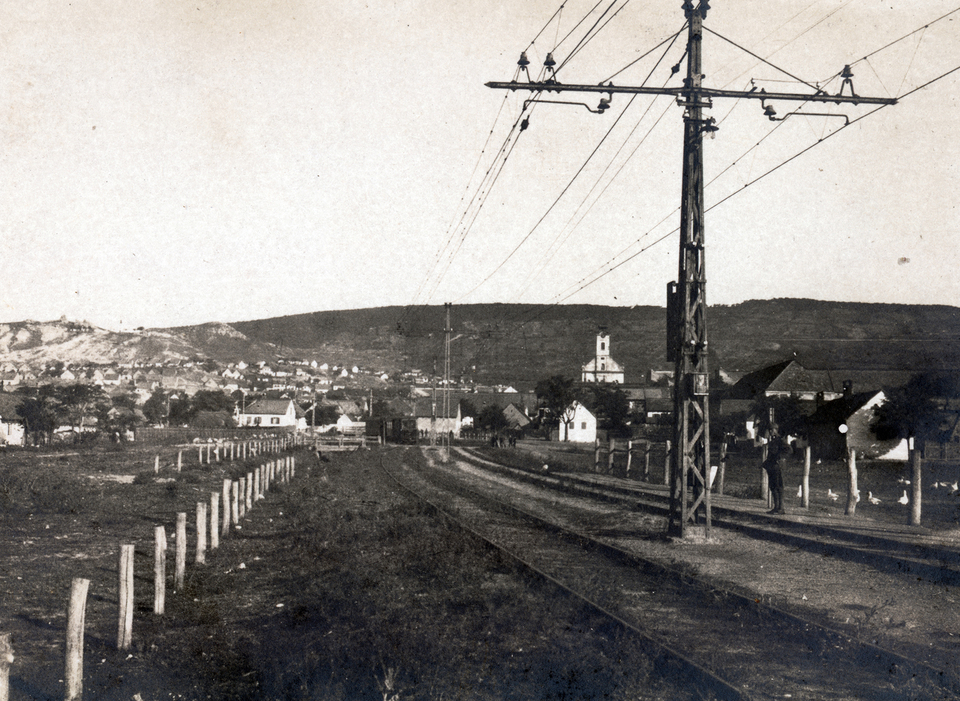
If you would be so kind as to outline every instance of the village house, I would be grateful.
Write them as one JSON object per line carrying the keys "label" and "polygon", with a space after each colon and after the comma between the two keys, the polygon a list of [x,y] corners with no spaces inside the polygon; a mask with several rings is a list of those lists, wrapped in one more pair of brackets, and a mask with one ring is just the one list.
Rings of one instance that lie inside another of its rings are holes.
{"label": "village house", "polygon": [[814,459],[842,459],[851,448],[861,458],[885,460],[907,460],[909,456],[907,440],[898,437],[882,441],[872,429],[876,421],[875,409],[884,403],[886,398],[882,390],[854,393],[848,384],[842,397],[821,404],[813,414],[808,417],[808,430],[811,453]]}
{"label": "village house", "polygon": [[301,429],[306,429],[306,414],[292,399],[257,399],[242,409],[237,416],[237,424],[244,427],[261,427],[278,428],[287,427]]}
{"label": "village house", "polygon": [[559,440],[565,442],[594,443],[597,437],[597,417],[585,406],[575,399],[564,412],[559,425]]}

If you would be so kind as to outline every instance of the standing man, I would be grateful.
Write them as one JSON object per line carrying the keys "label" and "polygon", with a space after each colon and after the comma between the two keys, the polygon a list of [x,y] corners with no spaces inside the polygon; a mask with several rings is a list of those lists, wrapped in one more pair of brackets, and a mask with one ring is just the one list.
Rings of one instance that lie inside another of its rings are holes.
{"label": "standing man", "polygon": [[768,514],[785,514],[783,503],[784,486],[783,481],[783,470],[789,449],[786,438],[781,436],[776,424],[772,424],[769,436],[767,457],[762,464],[762,468],[767,471],[770,491],[773,499],[773,508]]}

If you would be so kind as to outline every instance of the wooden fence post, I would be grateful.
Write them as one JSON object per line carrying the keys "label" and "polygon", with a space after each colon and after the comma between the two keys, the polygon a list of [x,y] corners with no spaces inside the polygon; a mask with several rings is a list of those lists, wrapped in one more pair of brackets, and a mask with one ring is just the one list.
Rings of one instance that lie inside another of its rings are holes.
{"label": "wooden fence post", "polygon": [[154,470],[155,474],[159,474],[160,466],[160,457],[158,453],[155,457]]}
{"label": "wooden fence post", "polygon": [[221,535],[225,536],[229,533],[230,527],[230,507],[229,509],[230,499],[231,481],[227,478],[223,479],[222,492],[222,498],[223,510],[221,531]]}
{"label": "wooden fence post", "polygon": [[600,439],[596,437],[595,441],[594,472],[599,472],[600,454]]}
{"label": "wooden fence post", "polygon": [[83,680],[83,652],[86,600],[90,580],[75,577],[72,581],[67,620],[65,677],[65,701],[74,701],[82,698]]}
{"label": "wooden fence post", "polygon": [[727,461],[727,440],[725,435],[721,442],[719,471],[716,494],[723,496],[725,484],[725,473]]}
{"label": "wooden fence post", "polygon": [[186,512],[177,512],[176,533],[175,572],[175,588],[178,592],[181,591],[184,585],[186,562],[186,548],[187,544],[186,529]]}
{"label": "wooden fence post", "polygon": [[857,504],[859,496],[856,461],[856,454],[854,449],[849,448],[847,456],[848,470],[848,494],[845,515],[851,516],[855,514]]}
{"label": "wooden fence post", "polygon": [[670,485],[671,455],[671,442],[668,438],[665,443],[664,475],[663,483],[666,487]]}
{"label": "wooden fence post", "polygon": [[295,456],[291,456],[291,479],[295,477],[296,462],[296,458]]}
{"label": "wooden fence post", "polygon": [[804,458],[803,475],[801,488],[802,494],[802,508],[809,509],[810,481],[810,475],[812,451],[811,445],[808,443],[804,449]]}
{"label": "wooden fence post", "polygon": [[197,502],[196,507],[196,528],[197,534],[195,562],[198,564],[205,564],[206,560],[207,536],[207,506],[206,502]]}
{"label": "wooden fence post", "polygon": [[253,499],[258,500],[262,498],[261,491],[261,469],[259,466],[254,469],[253,474]]}
{"label": "wooden fence post", "polygon": [[246,476],[245,494],[244,494],[246,510],[248,511],[252,509],[253,501],[252,502],[253,484],[253,472],[248,472]]}
{"label": "wooden fence post", "polygon": [[915,438],[912,437],[908,439],[912,447],[909,454],[911,467],[911,491],[909,524],[914,525],[921,526],[921,511],[922,503],[921,494],[922,474],[921,470],[922,464],[920,447],[916,445]]}
{"label": "wooden fence post", "polygon": [[217,464],[221,463],[220,445],[219,444],[215,446],[214,452],[215,456],[215,460]]}
{"label": "wooden fence post", "polygon": [[[761,483],[760,487],[761,491],[761,498],[769,508],[771,505],[771,495],[769,489],[769,476],[766,469],[761,468]],[[761,465],[765,464],[768,454],[768,444],[764,443],[761,449]]]}
{"label": "wooden fence post", "polygon": [[627,443],[627,455],[626,472],[626,476],[629,477],[631,469],[632,464],[634,443],[632,439],[629,439]]}
{"label": "wooden fence post", "polygon": [[238,504],[238,514],[239,518],[243,518],[246,513],[246,502],[244,497],[246,488],[246,478],[245,475],[238,478],[237,483],[237,488],[238,492],[237,496]]}
{"label": "wooden fence post", "polygon": [[11,634],[3,632],[0,636],[0,701],[9,701],[9,671],[14,660],[13,649],[11,641]]}
{"label": "wooden fence post", "polygon": [[182,470],[182,456],[183,452],[182,450],[178,450],[177,461],[177,473],[180,473]]}
{"label": "wooden fence post", "polygon": [[210,550],[216,550],[219,546],[219,530],[220,526],[219,511],[219,502],[220,496],[218,492],[210,492]]}
{"label": "wooden fence post", "polygon": [[649,481],[650,473],[650,458],[652,446],[652,441],[647,440],[643,442],[644,448],[644,464],[642,480],[646,482]]}
{"label": "wooden fence post", "polygon": [[165,612],[165,599],[166,581],[165,577],[166,569],[166,558],[167,544],[164,526],[155,526],[154,591],[154,614],[162,616]]}
{"label": "wooden fence post", "polygon": [[132,631],[134,600],[134,552],[135,546],[131,544],[121,544],[119,562],[119,585],[118,589],[119,615],[117,646],[118,650],[125,650],[129,648],[132,642]]}
{"label": "wooden fence post", "polygon": [[239,525],[239,482],[235,480],[232,482],[231,497],[231,516],[232,522],[235,527]]}
{"label": "wooden fence post", "polygon": [[615,451],[616,441],[614,437],[608,437],[608,450],[607,473],[612,475],[613,471],[615,455]]}
{"label": "wooden fence post", "polygon": [[199,448],[198,446],[198,462],[201,466],[203,463],[203,449],[201,445]]}

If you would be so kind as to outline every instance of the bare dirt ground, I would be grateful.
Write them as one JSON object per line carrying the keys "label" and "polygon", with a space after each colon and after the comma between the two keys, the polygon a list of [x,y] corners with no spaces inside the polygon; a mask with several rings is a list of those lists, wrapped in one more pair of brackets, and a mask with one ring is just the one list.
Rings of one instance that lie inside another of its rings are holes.
{"label": "bare dirt ground", "polygon": [[[376,471],[378,458],[399,459],[403,451],[344,454],[322,464],[300,454],[297,481],[268,495],[202,568],[193,565],[191,550],[184,590],[168,593],[167,615],[152,616],[152,541],[154,525],[166,525],[169,538],[178,510],[193,514],[196,502],[219,490],[224,475],[246,473],[253,465],[188,466],[175,475],[169,454],[156,480],[151,450],[125,448],[42,455],[26,451],[0,455],[0,632],[12,632],[17,659],[11,674],[11,700],[62,698],[65,613],[71,578],[90,578],[85,665],[89,699],[241,699],[640,698],[638,689],[651,689],[644,663],[624,657],[614,638],[591,637],[589,622],[531,587],[513,566],[479,554],[463,538],[393,493]],[[955,663],[960,649],[957,590],[725,533],[709,544],[638,539],[633,545],[666,563],[693,569],[728,587],[756,592],[806,616],[818,617],[916,657]],[[134,645],[129,652],[117,652],[117,561],[120,542],[137,543]],[[628,523],[656,530],[650,518],[600,510],[593,525],[600,529]],[[865,469],[860,489],[892,494],[898,473],[867,475]],[[856,519],[902,518],[904,513],[884,500],[872,513],[863,504]],[[750,489],[756,467],[731,468],[727,484]],[[823,472],[814,479],[814,495],[833,479],[838,474]],[[945,501],[940,531],[956,529]],[[822,496],[814,500],[814,509],[842,509]],[[657,688],[648,698],[683,698]]]}

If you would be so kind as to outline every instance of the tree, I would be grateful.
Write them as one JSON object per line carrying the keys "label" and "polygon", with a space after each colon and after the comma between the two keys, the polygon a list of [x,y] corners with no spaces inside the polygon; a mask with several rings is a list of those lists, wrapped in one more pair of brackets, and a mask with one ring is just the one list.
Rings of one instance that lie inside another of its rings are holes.
{"label": "tree", "polygon": [[960,398],[960,378],[945,373],[929,372],[915,375],[903,386],[889,391],[883,404],[876,408],[873,428],[878,438],[885,439],[915,437],[921,449],[927,440],[943,440],[941,429],[942,409],[946,400]]}
{"label": "tree", "polygon": [[75,429],[78,434],[82,433],[84,426],[92,424],[91,419],[99,417],[102,413],[102,409],[106,404],[108,408],[111,402],[101,387],[82,383],[75,383],[59,387],[55,391],[55,395],[60,404],[59,417]]}
{"label": "tree", "polygon": [[753,404],[753,412],[757,419],[756,427],[759,436],[767,435],[772,427],[771,422],[776,424],[781,435],[785,436],[806,437],[808,433],[807,417],[803,410],[799,397],[793,395],[789,396],[762,396]]}
{"label": "tree", "polygon": [[538,382],[535,389],[539,404],[545,411],[547,423],[551,426],[558,425],[565,410],[575,398],[574,385],[574,379],[559,375],[554,375]]}
{"label": "tree", "polygon": [[33,392],[28,389],[17,390],[24,397],[16,408],[17,414],[23,419],[26,437],[27,441],[37,445],[44,440],[48,442],[59,423],[57,413],[58,403],[55,399],[50,385],[46,385]]}
{"label": "tree", "polygon": [[159,425],[165,423],[168,417],[168,398],[166,393],[161,389],[157,387],[144,404],[142,410],[148,422],[152,424]]}
{"label": "tree", "polygon": [[478,428],[494,432],[501,431],[507,427],[508,422],[501,409],[495,404],[491,404],[484,407],[475,418],[475,423]]}
{"label": "tree", "polygon": [[628,431],[627,422],[629,415],[629,402],[623,390],[618,387],[602,383],[592,384],[585,392],[585,396],[581,400],[597,417],[601,427],[613,433],[621,435]]}

